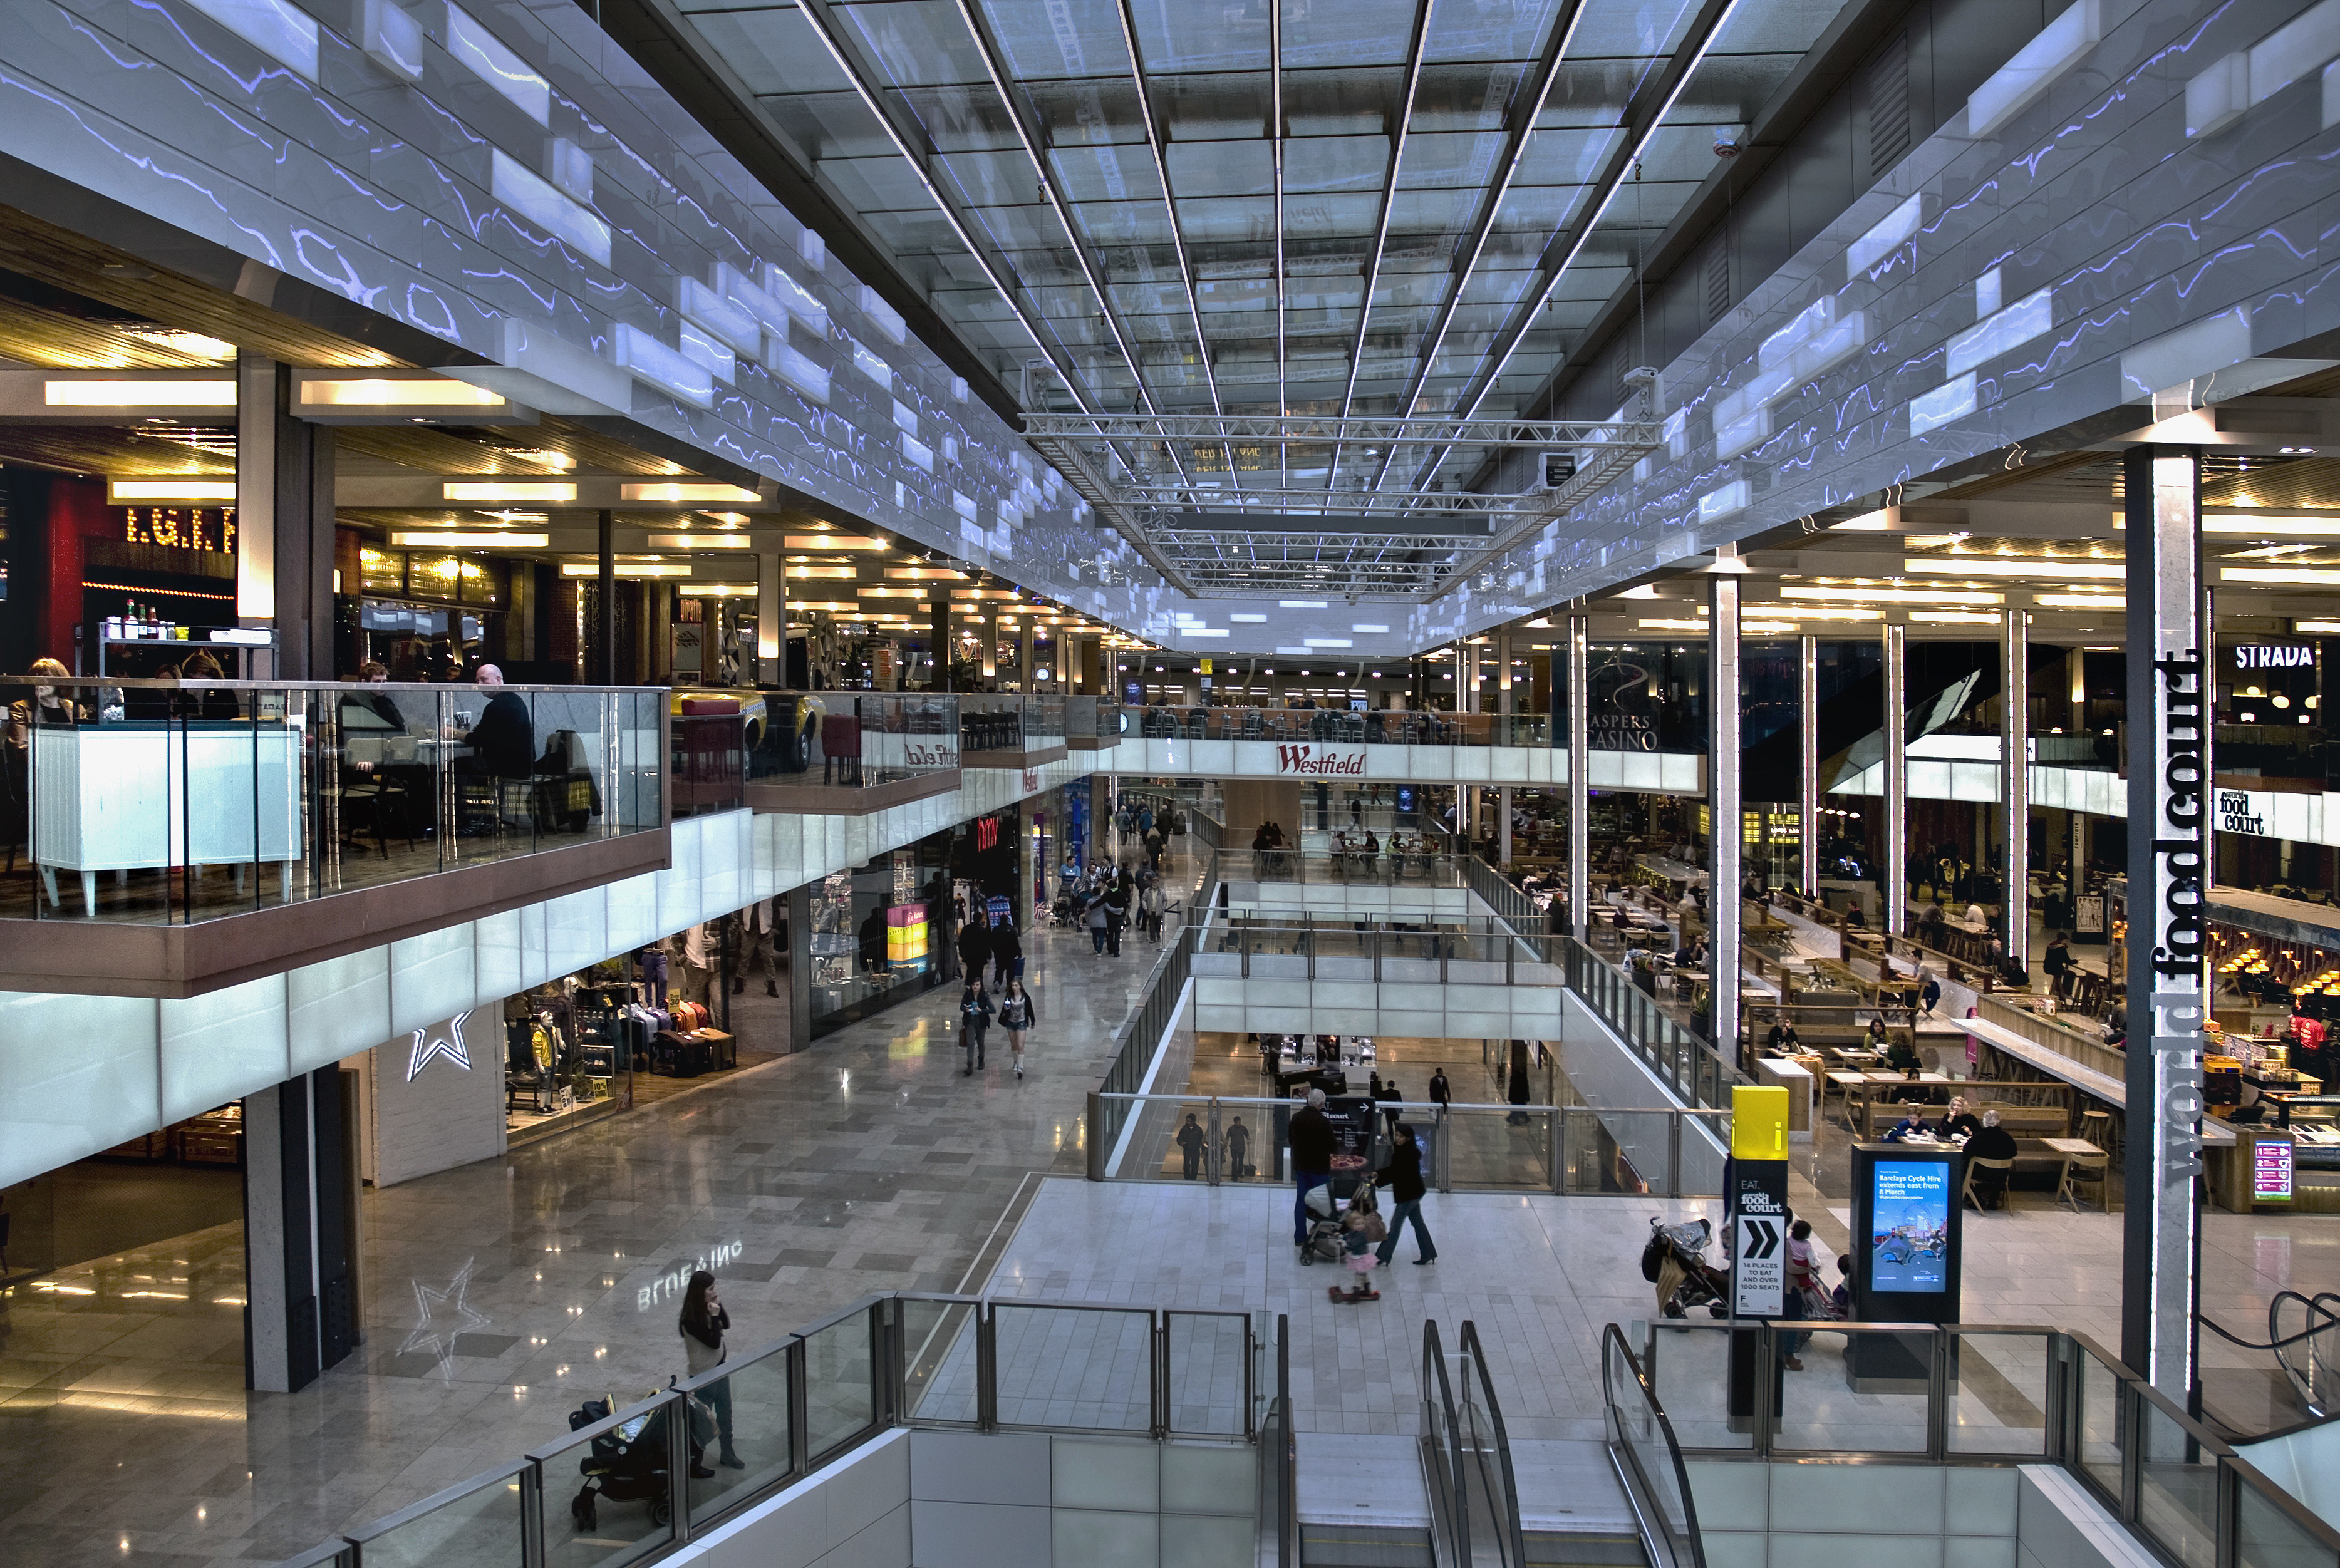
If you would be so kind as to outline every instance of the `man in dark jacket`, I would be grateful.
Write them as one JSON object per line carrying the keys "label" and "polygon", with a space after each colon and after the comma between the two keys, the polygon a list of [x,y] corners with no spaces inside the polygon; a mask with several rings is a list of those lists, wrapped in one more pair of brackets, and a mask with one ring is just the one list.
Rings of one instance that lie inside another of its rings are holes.
{"label": "man in dark jacket", "polygon": [[473,677],[481,689],[493,692],[478,723],[461,737],[472,754],[457,762],[457,771],[486,774],[503,778],[526,778],[532,774],[536,757],[530,713],[527,703],[516,693],[503,690],[504,679],[498,666],[483,665]]}
{"label": "man in dark jacket", "polygon": [[1441,1066],[1433,1074],[1429,1085],[1428,1097],[1433,1104],[1443,1107],[1451,1103],[1451,1091],[1449,1081]]}
{"label": "man in dark jacket", "polygon": [[1311,1219],[1305,1203],[1312,1188],[1329,1183],[1335,1140],[1332,1126],[1323,1109],[1327,1099],[1321,1089],[1311,1089],[1305,1105],[1291,1116],[1287,1138],[1295,1184],[1294,1232],[1296,1247],[1305,1247]]}
{"label": "man in dark jacket", "polygon": [[1106,954],[1118,958],[1121,934],[1126,924],[1134,896],[1133,886],[1127,873],[1116,877],[1104,897],[1106,917]]}
{"label": "man in dark jacket", "polygon": [[1182,1156],[1184,1178],[1190,1181],[1197,1179],[1207,1137],[1198,1124],[1195,1114],[1189,1111],[1175,1138]]}
{"label": "man in dark jacket", "polygon": [[[1970,1162],[1982,1159],[2013,1160],[2019,1151],[2013,1137],[1999,1126],[1997,1110],[1986,1110],[1981,1117],[1981,1127],[1970,1136],[1964,1150]],[[1974,1193],[1978,1206],[1987,1208],[2004,1208],[2010,1170],[1976,1166],[1971,1170]]]}
{"label": "man in dark jacket", "polygon": [[1020,972],[1022,955],[1020,938],[1011,919],[1004,919],[988,932],[990,958],[995,969],[992,988],[996,994],[1003,988],[1006,980]]}
{"label": "man in dark jacket", "polygon": [[957,947],[963,974],[971,984],[981,985],[985,967],[989,963],[993,949],[993,940],[985,912],[978,909],[970,918],[959,933]]}

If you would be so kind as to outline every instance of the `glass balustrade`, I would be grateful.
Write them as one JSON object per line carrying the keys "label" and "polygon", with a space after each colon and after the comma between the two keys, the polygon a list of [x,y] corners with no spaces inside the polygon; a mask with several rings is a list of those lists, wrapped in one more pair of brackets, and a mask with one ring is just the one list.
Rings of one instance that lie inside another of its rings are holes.
{"label": "glass balustrade", "polygon": [[829,690],[799,693],[773,689],[754,694],[762,710],[761,723],[749,725],[747,764],[749,784],[761,788],[864,789],[899,784],[961,767],[962,726],[959,697],[946,694],[861,692]]}
{"label": "glass balustrade", "polygon": [[0,883],[0,917],[151,923],[194,922],[656,830],[665,825],[669,784],[676,816],[742,805],[743,715],[737,712],[670,713],[666,691],[627,688],[60,679],[38,687],[14,710],[5,757],[6,816],[0,828],[35,874]]}

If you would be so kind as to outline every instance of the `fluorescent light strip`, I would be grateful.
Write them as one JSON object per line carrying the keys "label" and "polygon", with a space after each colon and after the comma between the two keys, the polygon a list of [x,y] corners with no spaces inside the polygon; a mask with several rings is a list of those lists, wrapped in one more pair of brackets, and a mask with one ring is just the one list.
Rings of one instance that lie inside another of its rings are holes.
{"label": "fluorescent light strip", "polygon": [[748,537],[727,535],[652,534],[646,537],[649,547],[654,549],[689,551],[745,550],[752,547],[753,541]]}
{"label": "fluorescent light strip", "polygon": [[1904,571],[1910,575],[2036,578],[2059,580],[2125,580],[2127,567],[2119,561],[2080,561],[2046,557],[1952,557],[1905,559]]}
{"label": "fluorescent light strip", "polygon": [[1927,624],[1995,626],[2000,623],[2000,615],[1988,612],[1914,610],[1909,613],[1909,620],[1914,623]]}
{"label": "fluorescent light strip", "polygon": [[2340,518],[2314,518],[2295,516],[2264,517],[2204,516],[2200,528],[2205,534],[2232,535],[2271,539],[2280,536],[2328,538],[2340,537]]}
{"label": "fluorescent light strip", "polygon": [[2340,586],[2340,569],[2321,569],[2304,567],[2249,567],[2246,568],[2220,568],[2221,582],[2245,584]]}
{"label": "fluorescent light strip", "polygon": [[1789,600],[1871,600],[1882,603],[1935,606],[1988,606],[2002,604],[2006,596],[1997,592],[1914,587],[1903,588],[1848,585],[1830,587],[1780,587],[1780,597]]}
{"label": "fluorescent light strip", "polygon": [[569,482],[447,481],[442,483],[442,499],[451,502],[573,502],[577,498],[578,485]]}
{"label": "fluorescent light strip", "polygon": [[2125,597],[2118,597],[2077,594],[2042,594],[2036,597],[2036,604],[2042,607],[2084,610],[2097,610],[2117,614],[2126,611],[2127,604]]}
{"label": "fluorescent light strip", "polygon": [[430,548],[520,547],[542,548],[550,545],[547,532],[492,531],[393,531],[390,537],[392,546]]}
{"label": "fluorescent light strip", "polygon": [[756,503],[761,498],[758,492],[722,483],[625,483],[620,485],[620,497],[624,501],[693,504],[722,502],[729,503]]}
{"label": "fluorescent light strip", "polygon": [[114,502],[234,502],[236,493],[233,479],[170,480],[114,479],[109,481],[109,500]]}
{"label": "fluorescent light strip", "polygon": [[233,409],[237,405],[236,384],[233,380],[51,380],[45,383],[45,405],[51,407],[135,409],[192,407]]}
{"label": "fluorescent light strip", "polygon": [[[663,578],[689,577],[692,568],[686,564],[620,562],[614,565],[614,576],[622,578]],[[585,578],[598,577],[600,568],[597,563],[564,563],[561,569],[563,577]]]}

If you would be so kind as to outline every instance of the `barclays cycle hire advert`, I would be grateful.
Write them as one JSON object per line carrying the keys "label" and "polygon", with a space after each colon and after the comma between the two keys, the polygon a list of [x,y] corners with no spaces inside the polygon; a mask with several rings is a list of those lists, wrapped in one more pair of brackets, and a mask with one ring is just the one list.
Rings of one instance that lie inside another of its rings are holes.
{"label": "barclays cycle hire advert", "polygon": [[1951,1161],[1879,1161],[1872,1168],[1871,1287],[1878,1292],[1938,1294],[1948,1290],[1948,1245],[1952,1165]]}

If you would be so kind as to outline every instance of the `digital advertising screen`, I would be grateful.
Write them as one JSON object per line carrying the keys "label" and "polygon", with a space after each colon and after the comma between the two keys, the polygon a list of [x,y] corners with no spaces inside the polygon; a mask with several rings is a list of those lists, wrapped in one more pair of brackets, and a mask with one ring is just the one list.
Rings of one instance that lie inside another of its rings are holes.
{"label": "digital advertising screen", "polygon": [[1911,1294],[1939,1294],[1948,1288],[1948,1234],[1953,1200],[1952,1161],[1900,1161],[1879,1159],[1871,1169],[1871,1288],[1876,1291]]}
{"label": "digital advertising screen", "polygon": [[2256,1141],[2254,1145],[2253,1177],[2253,1198],[2255,1202],[2288,1202],[2294,1198],[2294,1144],[2287,1139]]}

